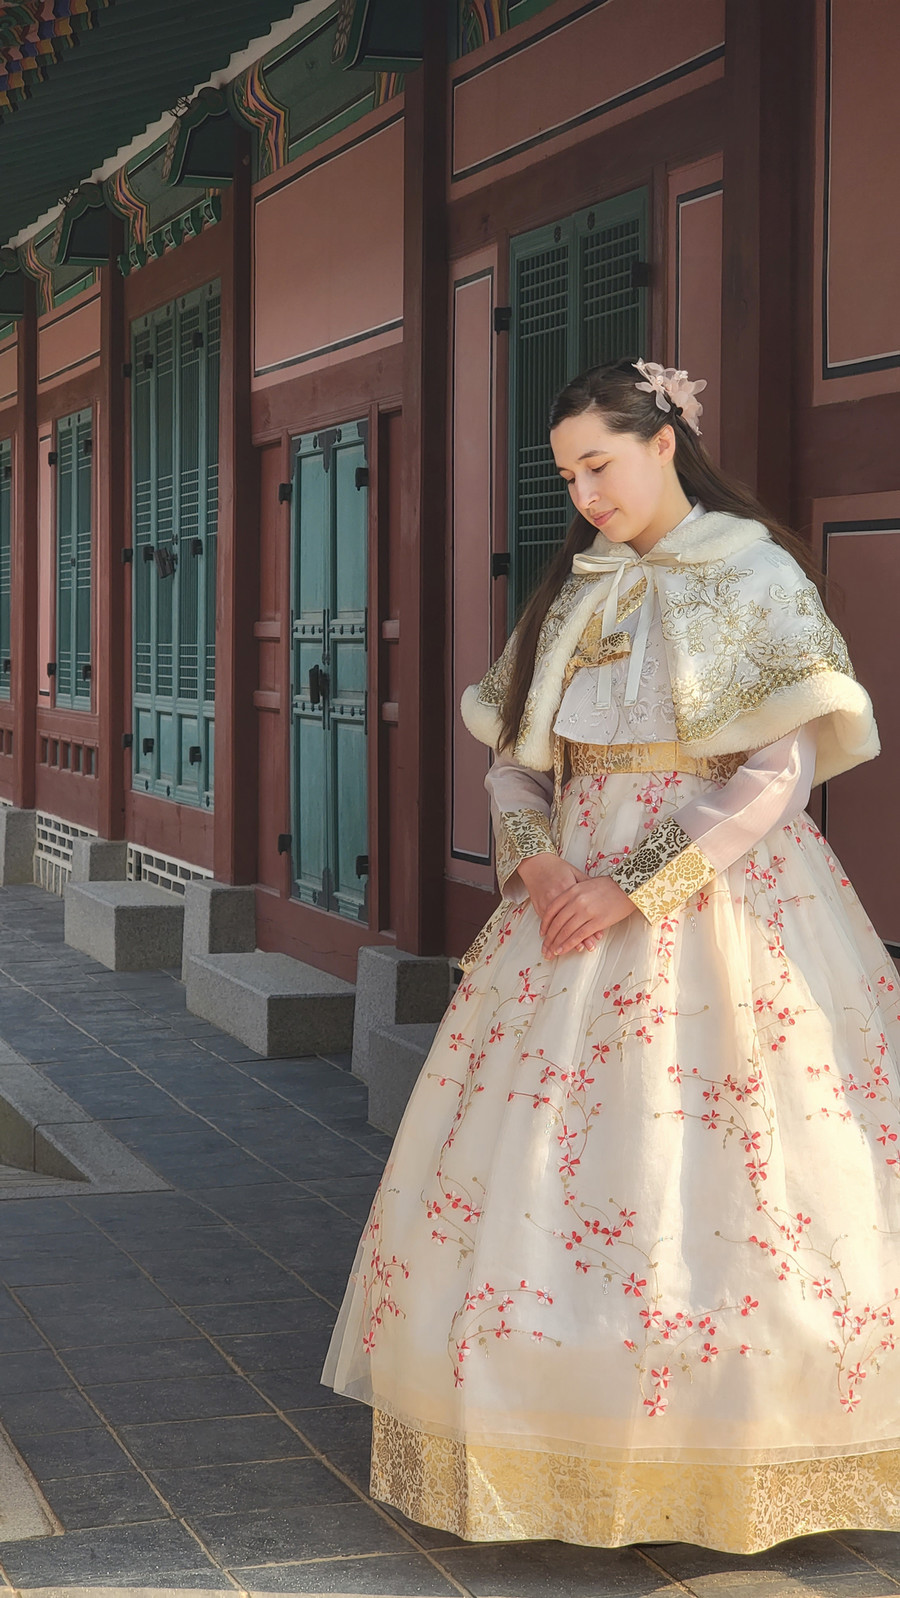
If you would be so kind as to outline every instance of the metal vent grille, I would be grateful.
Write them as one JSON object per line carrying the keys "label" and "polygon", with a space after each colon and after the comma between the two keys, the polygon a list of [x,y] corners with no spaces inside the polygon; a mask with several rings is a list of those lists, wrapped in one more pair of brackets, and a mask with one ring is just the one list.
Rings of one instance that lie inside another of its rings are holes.
{"label": "metal vent grille", "polygon": [[43,812],[38,812],[36,816],[36,841],[34,861],[34,882],[47,891],[61,896],[71,876],[73,845],[75,839],[97,836],[96,832]]}
{"label": "metal vent grille", "polygon": [[213,875],[211,871],[130,843],[127,848],[126,873],[128,881],[140,881],[161,889],[183,895],[186,883],[211,879]]}

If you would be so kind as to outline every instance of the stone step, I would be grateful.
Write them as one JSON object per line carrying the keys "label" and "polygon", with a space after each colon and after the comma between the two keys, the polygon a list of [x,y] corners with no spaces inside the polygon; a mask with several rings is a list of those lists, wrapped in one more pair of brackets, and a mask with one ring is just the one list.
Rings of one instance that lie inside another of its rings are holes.
{"label": "stone step", "polygon": [[369,1037],[368,1066],[368,1120],[376,1128],[392,1136],[396,1134],[410,1096],[431,1048],[439,1026],[438,1022],[419,1022],[372,1028]]}
{"label": "stone step", "polygon": [[349,1051],[352,1039],[355,990],[352,984],[281,953],[259,951],[220,953],[186,953],[183,964],[188,1010],[220,1027],[263,1056],[277,1057]]}
{"label": "stone step", "polygon": [[180,895],[139,882],[95,881],[68,884],[65,890],[64,936],[66,943],[115,971],[166,969],[181,965],[184,904]]}

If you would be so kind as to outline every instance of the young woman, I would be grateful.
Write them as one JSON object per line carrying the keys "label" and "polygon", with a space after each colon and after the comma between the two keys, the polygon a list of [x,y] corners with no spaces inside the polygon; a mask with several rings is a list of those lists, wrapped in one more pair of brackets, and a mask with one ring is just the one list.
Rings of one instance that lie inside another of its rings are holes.
{"label": "young woman", "polygon": [[463,961],[464,975],[414,1091],[370,1215],[327,1360],[324,1381],[374,1408],[372,1492],[412,1518],[474,1540],[553,1538],[598,1546],[671,1539],[749,1553],[802,1533],[852,1527],[900,1530],[900,990],[895,969],[839,864],[804,809],[812,786],[879,753],[870,702],[822,605],[804,547],[714,467],[698,440],[701,384],[652,364],[623,362],[587,373],[563,390],[552,408],[550,444],[578,515],[498,662],[462,698],[465,725],[498,753],[488,777],[503,901]]}

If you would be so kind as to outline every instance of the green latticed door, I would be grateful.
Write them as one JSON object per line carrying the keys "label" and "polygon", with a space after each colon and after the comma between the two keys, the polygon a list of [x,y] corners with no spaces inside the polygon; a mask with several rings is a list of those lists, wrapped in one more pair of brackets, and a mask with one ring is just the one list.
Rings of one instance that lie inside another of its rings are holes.
{"label": "green latticed door", "polygon": [[133,454],[133,593],[134,785],[141,790],[195,805],[212,806],[214,747],[216,550],[217,539],[220,311],[218,283],[185,296],[132,324]]}
{"label": "green latticed door", "polygon": [[621,357],[644,355],[647,311],[646,269],[648,234],[648,192],[643,188],[585,210],[561,222],[514,239],[511,244],[510,567],[510,625],[563,538],[570,516],[570,502],[555,466],[547,438],[547,415],[555,392],[580,371]]}
{"label": "green latticed door", "polygon": [[91,699],[92,494],[92,414],[90,408],[59,419],[56,430],[56,651],[55,704],[67,708],[90,709]]}
{"label": "green latticed door", "polygon": [[11,631],[10,608],[11,580],[11,521],[12,451],[11,440],[0,440],[0,700],[10,699],[11,679]]}
{"label": "green latticed door", "polygon": [[367,554],[368,504],[367,423],[362,420],[295,439],[293,484],[292,639],[293,643],[292,732],[292,847],[294,895],[304,901],[358,920],[365,919],[368,866],[366,697]]}

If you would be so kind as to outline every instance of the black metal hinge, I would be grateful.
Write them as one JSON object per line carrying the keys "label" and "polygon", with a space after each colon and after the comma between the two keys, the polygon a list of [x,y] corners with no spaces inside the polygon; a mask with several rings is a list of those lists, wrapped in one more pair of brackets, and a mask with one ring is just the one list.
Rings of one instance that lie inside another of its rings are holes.
{"label": "black metal hinge", "polygon": [[292,847],[292,833],[283,833],[278,835],[277,842],[277,850],[279,854],[290,854]]}
{"label": "black metal hinge", "polygon": [[358,490],[369,487],[369,470],[368,466],[362,466],[355,469],[355,488]]}
{"label": "black metal hinge", "polygon": [[508,576],[510,572],[511,562],[511,554],[508,552],[496,552],[491,555],[491,576],[495,579],[501,576]]}
{"label": "black metal hinge", "polygon": [[46,673],[48,677],[52,677],[56,675],[57,669],[57,662],[48,662],[46,668]]}
{"label": "black metal hinge", "polygon": [[283,482],[278,485],[278,502],[281,504],[290,502],[292,498],[293,486],[292,482]]}
{"label": "black metal hinge", "polygon": [[630,284],[631,289],[642,289],[651,287],[651,274],[652,270],[650,262],[633,259],[631,263]]}
{"label": "black metal hinge", "polygon": [[49,451],[47,457],[48,465],[53,466],[57,466],[59,457],[57,451]]}
{"label": "black metal hinge", "polygon": [[123,564],[129,564],[133,562],[134,550],[130,547],[126,547],[121,550],[121,559]]}
{"label": "black metal hinge", "polygon": [[493,315],[493,324],[495,333],[507,333],[511,330],[512,306],[503,306],[501,307],[495,307]]}
{"label": "black metal hinge", "polygon": [[133,375],[133,366],[131,362],[127,362],[122,364],[122,375],[123,379],[130,379]]}
{"label": "black metal hinge", "polygon": [[122,735],[122,747],[124,751],[132,748],[134,740],[133,733],[127,732]]}

